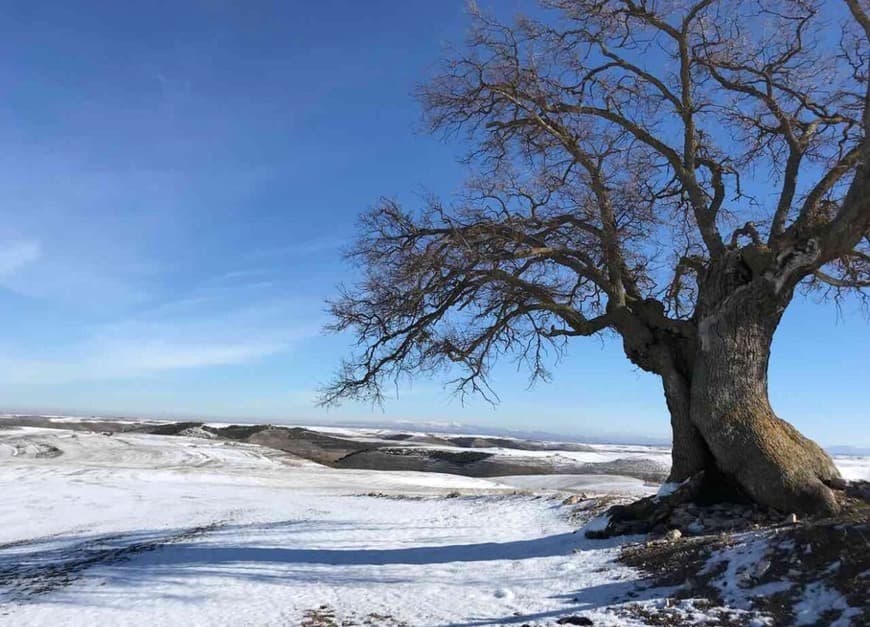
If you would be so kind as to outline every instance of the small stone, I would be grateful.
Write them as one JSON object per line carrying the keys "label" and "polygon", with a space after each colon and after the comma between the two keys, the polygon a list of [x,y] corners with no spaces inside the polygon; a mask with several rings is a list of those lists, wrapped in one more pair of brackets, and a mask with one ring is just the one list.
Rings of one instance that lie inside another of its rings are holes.
{"label": "small stone", "polygon": [[562,625],[576,625],[589,626],[594,624],[590,619],[584,616],[567,616],[556,620],[557,624]]}
{"label": "small stone", "polygon": [[764,576],[770,568],[771,564],[770,559],[763,559],[759,562],[758,562],[755,568],[755,577],[760,578]]}
{"label": "small stone", "polygon": [[575,505],[587,499],[586,494],[575,494],[570,496],[569,496],[562,501],[562,505]]}
{"label": "small stone", "polygon": [[788,524],[795,524],[799,521],[798,520],[797,514],[793,513],[791,513],[786,517],[785,522]]}
{"label": "small stone", "polygon": [[678,540],[682,537],[682,532],[678,529],[670,529],[665,533],[664,540],[672,542]]}
{"label": "small stone", "polygon": [[703,525],[699,520],[695,520],[686,527],[687,531],[693,534],[699,535],[704,533],[705,529]]}

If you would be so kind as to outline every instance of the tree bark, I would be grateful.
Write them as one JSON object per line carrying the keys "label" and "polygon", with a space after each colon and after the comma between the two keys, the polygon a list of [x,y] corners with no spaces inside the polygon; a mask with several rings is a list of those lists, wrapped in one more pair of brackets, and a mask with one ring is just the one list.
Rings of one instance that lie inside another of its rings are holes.
{"label": "tree bark", "polygon": [[668,329],[660,323],[665,319],[642,309],[641,316],[620,318],[619,323],[625,353],[631,362],[646,371],[657,374],[661,377],[672,429],[672,465],[667,482],[682,482],[702,470],[708,470],[714,465],[708,447],[690,418],[692,365],[696,341],[696,334],[692,325],[685,323],[682,327]]}
{"label": "tree bark", "polygon": [[690,386],[687,378],[674,368],[670,368],[661,375],[672,428],[672,465],[667,482],[679,483],[712,466],[713,462],[710,452],[700,433],[691,420],[690,407]]}
{"label": "tree bark", "polygon": [[634,306],[634,315],[617,318],[626,356],[641,369],[661,375],[673,433],[671,482],[682,482],[704,470],[703,498],[712,500],[740,495],[784,512],[821,513],[836,511],[838,507],[830,486],[843,482],[831,459],[821,448],[774,414],[769,402],[767,373],[772,339],[799,275],[785,276],[772,256],[761,255],[762,264],[755,263],[758,250],[733,251],[704,275],[695,318],[673,325],[641,303]]}
{"label": "tree bark", "polygon": [[839,509],[829,485],[842,480],[829,456],[817,445],[799,433],[793,426],[777,417],[769,404],[767,372],[772,338],[791,293],[780,295],[765,281],[756,279],[730,292],[713,307],[702,311],[698,323],[698,347],[691,378],[690,419],[705,441],[719,471],[732,478],[757,502],[786,512],[829,513]]}

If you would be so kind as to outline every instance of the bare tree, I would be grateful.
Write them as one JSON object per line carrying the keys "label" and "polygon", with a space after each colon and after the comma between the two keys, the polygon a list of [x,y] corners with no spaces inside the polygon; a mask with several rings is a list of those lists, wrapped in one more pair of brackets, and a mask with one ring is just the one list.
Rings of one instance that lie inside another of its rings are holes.
{"label": "bare tree", "polygon": [[774,414],[767,396],[767,368],[773,334],[798,285],[826,289],[834,296],[870,286],[870,210],[868,68],[870,9],[866,0],[640,0],[546,0],[538,18],[504,24],[472,8],[473,25],[467,45],[446,59],[442,72],[419,91],[431,130],[467,134],[474,148],[468,159],[472,175],[463,201],[448,207],[433,199],[413,213],[386,199],[363,217],[361,237],[349,256],[363,268],[365,278],[331,304],[335,330],[351,329],[359,339],[360,353],[345,363],[323,398],[328,403],[347,397],[379,400],[383,385],[398,376],[446,370],[462,373],[453,382],[459,391],[491,394],[486,378],[496,358],[512,354],[529,365],[533,377],[547,377],[547,356],[562,350],[568,338],[615,331],[632,363],[661,377],[673,427],[673,482],[706,470],[737,484],[758,502],[787,511],[826,512],[837,510],[838,471],[824,451]]}

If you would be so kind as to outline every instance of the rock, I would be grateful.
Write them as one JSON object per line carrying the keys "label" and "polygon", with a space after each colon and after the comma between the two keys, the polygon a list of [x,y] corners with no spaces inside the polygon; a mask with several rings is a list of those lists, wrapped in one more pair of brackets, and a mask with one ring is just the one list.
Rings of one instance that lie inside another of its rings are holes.
{"label": "rock", "polygon": [[678,529],[670,529],[665,533],[664,539],[671,542],[679,540],[682,536],[682,532]]}
{"label": "rock", "polygon": [[704,533],[705,529],[703,525],[699,520],[695,520],[686,527],[686,530],[690,533],[700,535]]}
{"label": "rock", "polygon": [[791,513],[786,517],[785,522],[788,524],[797,524],[798,520],[798,518],[796,514],[795,513]]}
{"label": "rock", "polygon": [[588,626],[594,624],[589,618],[582,616],[567,616],[557,620],[556,623],[560,625],[581,625]]}
{"label": "rock", "polygon": [[570,496],[569,496],[562,501],[562,505],[575,505],[583,501],[587,500],[588,497],[584,494],[575,494]]}
{"label": "rock", "polygon": [[850,481],[846,487],[846,494],[850,497],[860,499],[866,501],[870,501],[870,482],[866,481],[857,480],[853,481]]}
{"label": "rock", "polygon": [[756,564],[754,576],[758,579],[762,577],[766,574],[770,567],[771,563],[769,559],[763,559]]}

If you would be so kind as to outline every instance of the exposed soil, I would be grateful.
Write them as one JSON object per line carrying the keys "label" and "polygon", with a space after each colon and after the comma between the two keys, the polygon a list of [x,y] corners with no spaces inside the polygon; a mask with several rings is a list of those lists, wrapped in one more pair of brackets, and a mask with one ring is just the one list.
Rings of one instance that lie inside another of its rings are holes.
{"label": "exposed soil", "polygon": [[328,605],[322,605],[317,608],[305,610],[300,627],[374,627],[378,626],[387,627],[409,627],[408,623],[396,619],[391,615],[386,614],[372,613],[362,616],[355,615],[339,617],[334,609]]}
{"label": "exposed soil", "polygon": [[[847,499],[842,513],[834,517],[788,522],[753,524],[751,529],[738,532],[710,532],[690,537],[664,538],[626,546],[621,553],[621,561],[646,573],[650,586],[675,587],[669,606],[653,609],[648,606],[629,608],[634,615],[653,625],[682,625],[688,612],[702,611],[708,618],[708,625],[734,626],[751,624],[752,616],[743,609],[760,612],[772,619],[772,625],[808,624],[824,626],[839,620],[845,625],[868,625],[870,621],[870,506],[861,500]],[[822,595],[842,597],[838,607],[818,616],[797,616],[803,602]]]}

